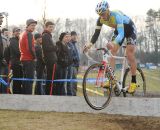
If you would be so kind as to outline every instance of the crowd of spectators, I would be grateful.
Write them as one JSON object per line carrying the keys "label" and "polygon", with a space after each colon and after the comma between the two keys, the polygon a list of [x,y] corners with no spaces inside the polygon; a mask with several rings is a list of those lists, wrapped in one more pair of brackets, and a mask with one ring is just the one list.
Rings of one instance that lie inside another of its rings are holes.
{"label": "crowd of spectators", "polygon": [[[51,21],[47,21],[45,24],[43,33],[34,33],[36,32],[35,28],[37,24],[37,21],[33,19],[28,19],[26,22],[26,27],[24,31],[17,27],[14,27],[12,31],[12,37],[9,37],[8,29],[4,28],[0,31],[0,78],[3,78],[4,81],[8,82],[8,76],[11,71],[13,76],[12,75],[13,80],[12,89],[13,94],[27,94],[48,95],[61,95],[76,96],[77,92],[77,82],[73,82],[69,79],[77,79],[78,70],[80,62],[80,58],[79,51],[77,47],[77,34],[75,31],[69,32],[63,32],[60,34],[57,42],[54,42],[52,35],[54,33],[54,29],[56,25]],[[0,86],[0,93],[7,93],[7,87],[1,83]],[[0,12],[0,26],[3,22],[3,16]],[[58,82],[54,82],[54,80],[61,80]],[[36,85],[34,82],[35,79]]]}

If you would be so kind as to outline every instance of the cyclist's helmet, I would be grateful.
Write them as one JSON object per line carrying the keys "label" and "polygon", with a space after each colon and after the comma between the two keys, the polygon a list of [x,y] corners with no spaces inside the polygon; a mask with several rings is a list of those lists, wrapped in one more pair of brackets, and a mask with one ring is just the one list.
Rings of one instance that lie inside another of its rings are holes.
{"label": "cyclist's helmet", "polygon": [[101,2],[97,4],[96,9],[96,13],[100,15],[106,11],[109,7],[109,6],[108,2],[104,0],[104,1]]}

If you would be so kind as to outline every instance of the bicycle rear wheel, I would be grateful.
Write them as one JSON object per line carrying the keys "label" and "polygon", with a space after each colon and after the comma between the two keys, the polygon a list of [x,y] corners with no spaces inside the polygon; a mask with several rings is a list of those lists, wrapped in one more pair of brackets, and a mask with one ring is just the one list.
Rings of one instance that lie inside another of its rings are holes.
{"label": "bicycle rear wheel", "polygon": [[[139,68],[137,68],[136,75],[137,84],[138,86],[134,94],[130,94],[126,92],[123,92],[123,96],[126,97],[131,96],[135,96],[142,97],[146,95],[146,82],[145,77],[142,70]],[[130,85],[131,81],[131,75],[132,77],[131,72],[129,67],[128,69],[126,69],[123,79],[123,88],[128,87]]]}
{"label": "bicycle rear wheel", "polygon": [[92,108],[96,110],[100,110],[105,108],[109,103],[111,98],[111,95],[112,87],[105,88],[103,87],[106,81],[110,79],[108,78],[103,65],[101,64],[93,64],[87,69],[83,78],[83,84],[82,82],[83,90],[83,94],[86,101],[88,105]]}

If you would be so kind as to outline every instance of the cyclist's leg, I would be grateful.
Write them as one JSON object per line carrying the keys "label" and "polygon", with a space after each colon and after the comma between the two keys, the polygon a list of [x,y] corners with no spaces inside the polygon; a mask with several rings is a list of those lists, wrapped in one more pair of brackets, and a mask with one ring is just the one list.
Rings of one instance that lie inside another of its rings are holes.
{"label": "cyclist's leg", "polygon": [[137,65],[135,56],[136,50],[136,46],[132,44],[127,44],[126,51],[127,58],[131,66],[131,71],[132,75],[136,75],[136,71]]}
{"label": "cyclist's leg", "polygon": [[[115,56],[117,53],[124,40],[124,37],[122,41],[120,42],[122,43],[117,44],[113,44],[113,48],[111,50],[112,55]],[[110,65],[114,71],[115,65],[115,58],[112,58],[111,56],[110,61]],[[106,88],[110,86],[110,82],[108,80],[104,86],[105,88],[106,86]],[[117,34],[115,34],[117,32],[115,32],[113,37],[112,36],[112,41],[114,41],[117,36]],[[114,81],[111,83],[114,84]]]}
{"label": "cyclist's leg", "polygon": [[[113,56],[116,56],[118,51],[124,40],[124,37],[122,41],[122,42],[118,44],[113,44],[113,49],[111,49],[111,52]],[[113,70],[115,67],[115,58],[112,58],[111,56],[110,61],[110,65],[112,68]],[[114,41],[117,36],[117,32],[115,30],[114,35],[112,38],[112,41]]]}
{"label": "cyclist's leg", "polygon": [[135,91],[136,87],[136,74],[137,64],[135,56],[136,48],[136,35],[135,34],[131,35],[131,36],[127,38],[127,42],[126,53],[128,61],[131,67],[131,74],[132,76],[131,85],[128,91],[128,92],[133,93]]}

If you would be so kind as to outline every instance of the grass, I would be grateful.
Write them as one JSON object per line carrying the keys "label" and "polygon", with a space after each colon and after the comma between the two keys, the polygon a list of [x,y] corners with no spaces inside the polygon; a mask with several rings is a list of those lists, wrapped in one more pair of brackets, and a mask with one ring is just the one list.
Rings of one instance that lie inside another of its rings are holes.
{"label": "grass", "polygon": [[152,92],[160,92],[160,68],[159,68],[155,70],[150,70],[144,69],[143,71],[146,78],[147,90],[147,91]]}
{"label": "grass", "polygon": [[[157,70],[142,69],[144,73],[146,81],[147,92],[160,93],[160,68],[155,69]],[[117,71],[115,71],[116,76],[119,80],[120,78],[120,72],[118,69]],[[81,95],[82,91],[79,87],[78,91],[78,95],[82,96]],[[79,73],[79,78],[83,78],[83,74],[84,75],[82,72],[80,75]],[[83,83],[79,83],[80,87],[82,84]]]}

